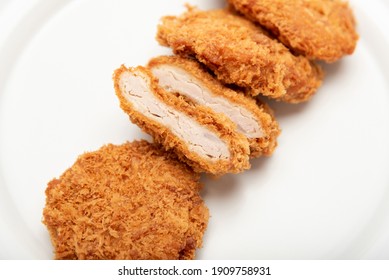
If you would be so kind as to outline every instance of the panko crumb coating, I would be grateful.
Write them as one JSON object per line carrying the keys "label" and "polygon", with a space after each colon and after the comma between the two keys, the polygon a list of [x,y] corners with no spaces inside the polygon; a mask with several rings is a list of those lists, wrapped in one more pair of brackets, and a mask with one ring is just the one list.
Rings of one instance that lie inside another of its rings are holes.
{"label": "panko crumb coating", "polygon": [[279,100],[291,103],[298,103],[308,100],[316,91],[321,84],[323,77],[323,73],[320,67],[303,56],[294,56],[283,44],[272,38],[263,29],[246,19],[237,15],[226,9],[202,11],[192,7],[180,16],[164,16],[158,26],[157,39],[161,45],[171,47],[176,54],[195,57],[213,71],[218,79],[227,84],[234,84],[242,88],[253,97],[261,94]]}
{"label": "panko crumb coating", "polygon": [[[174,151],[180,160],[188,164],[197,172],[204,172],[219,176],[229,173],[239,173],[250,168],[250,149],[248,139],[242,134],[236,131],[236,127],[234,123],[222,114],[217,114],[205,106],[199,106],[189,103],[184,99],[167,92],[159,86],[157,81],[149,69],[141,66],[128,68],[123,65],[116,69],[113,76],[115,91],[120,102],[120,106],[134,124],[138,125],[142,130],[151,135],[156,142],[161,144],[166,150]],[[155,113],[151,107],[145,112],[141,112],[139,105],[140,101],[146,99],[146,92],[156,100],[149,103],[154,107],[166,106],[169,113]],[[210,156],[205,152],[205,149],[218,151],[222,149],[221,143],[228,155],[224,157]],[[130,77],[136,77],[144,83],[144,89],[136,88],[135,82],[126,84]],[[174,115],[175,123],[165,123],[165,114]],[[176,133],[184,133],[190,139],[184,139]],[[128,99],[129,94],[138,98]],[[207,133],[198,131],[203,128]],[[209,144],[209,139],[216,140]],[[196,152],[193,148],[199,148]],[[192,123],[184,123],[189,121]]]}
{"label": "panko crumb coating", "polygon": [[48,228],[55,252],[55,259],[194,259],[196,248],[202,247],[202,238],[207,225],[209,214],[207,208],[199,195],[200,188],[199,175],[186,165],[178,161],[174,155],[163,150],[158,146],[142,140],[120,145],[107,145],[94,152],[89,152],[79,156],[76,162],[57,179],[50,181],[46,190],[46,203],[43,213],[43,222]]}
{"label": "panko crumb coating", "polygon": [[339,59],[345,55],[349,55],[353,53],[358,39],[358,35],[355,29],[355,19],[352,11],[346,1],[336,0],[228,0],[229,3],[237,10],[251,20],[260,24],[269,30],[283,43],[297,53],[303,54],[310,59],[316,59],[323,60],[327,62],[333,62]]}
{"label": "panko crumb coating", "polygon": [[[197,100],[203,99],[205,90],[214,98],[205,102],[204,106],[212,106],[223,114],[223,110],[227,111],[225,115],[229,118],[234,121],[227,113],[232,114],[239,110],[239,115],[250,115],[258,124],[260,132],[260,136],[254,137],[249,137],[242,128],[238,130],[248,138],[250,146],[250,157],[271,156],[277,146],[277,138],[281,131],[272,111],[268,105],[242,93],[229,88],[224,85],[212,75],[208,72],[206,68],[197,61],[193,59],[176,56],[159,56],[150,60],[148,66],[152,71],[165,67],[175,67],[170,69],[173,71],[176,67],[191,78],[189,82],[197,88],[201,88],[202,92]],[[230,108],[222,107],[223,103],[229,103],[234,108],[238,110],[231,110]],[[177,92],[170,84],[166,86],[170,88],[169,91]],[[178,92],[180,95],[184,89],[180,89]],[[238,128],[243,126],[236,123]],[[179,79],[177,74],[174,79]]]}

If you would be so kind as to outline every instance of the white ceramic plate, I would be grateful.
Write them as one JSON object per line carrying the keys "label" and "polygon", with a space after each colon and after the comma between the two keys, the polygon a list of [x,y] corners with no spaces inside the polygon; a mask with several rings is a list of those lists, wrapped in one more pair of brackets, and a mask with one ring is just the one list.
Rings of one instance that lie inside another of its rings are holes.
{"label": "white ceramic plate", "polygon": [[[330,259],[389,258],[389,207],[389,88],[387,77],[389,70],[389,33],[383,28],[389,24],[386,16],[389,12],[383,1],[355,1],[351,2],[358,20],[358,28],[361,38],[355,53],[339,62],[325,67],[327,74],[324,85],[310,102],[302,105],[290,105],[271,102],[283,131],[279,139],[279,147],[272,158],[253,160],[251,170],[243,174],[224,177],[218,180],[204,178],[205,188],[203,194],[212,216],[204,240],[204,248],[198,251],[197,259]],[[131,1],[125,0],[37,1],[4,1],[0,8],[0,258],[5,259],[51,259],[53,255],[48,234],[41,220],[47,182],[73,164],[77,156],[83,152],[98,149],[101,145],[148,137],[132,124],[121,110],[113,90],[111,78],[113,70],[123,63],[129,66],[144,64],[154,55],[170,53],[168,49],[158,46],[154,38],[158,21],[162,15],[182,13],[184,1]],[[201,8],[223,7],[224,1],[189,0]]]}

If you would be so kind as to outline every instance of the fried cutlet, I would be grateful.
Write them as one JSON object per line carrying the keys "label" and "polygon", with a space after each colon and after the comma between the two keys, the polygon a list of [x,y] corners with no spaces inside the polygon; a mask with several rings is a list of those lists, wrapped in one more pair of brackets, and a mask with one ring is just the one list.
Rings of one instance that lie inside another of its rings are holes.
{"label": "fried cutlet", "polygon": [[43,221],[48,229],[54,246],[56,259],[194,259],[196,248],[201,247],[203,234],[206,228],[209,216],[208,210],[199,195],[200,188],[199,175],[186,165],[178,161],[175,156],[158,147],[143,140],[121,145],[107,145],[94,152],[89,152],[80,156],[71,168],[65,171],[60,177],[49,182],[46,192],[46,205],[43,212]]}
{"label": "fried cutlet", "polygon": [[304,55],[311,59],[319,59],[329,62],[333,62],[347,54],[352,54],[355,48],[358,37],[355,28],[355,20],[352,11],[347,2],[339,0],[228,0],[229,3],[237,10],[252,20],[259,23],[270,31],[284,44],[296,52]]}
{"label": "fried cutlet", "polygon": [[218,79],[227,84],[234,84],[240,87],[253,96],[261,94],[276,99],[292,103],[296,103],[308,100],[321,84],[323,74],[320,67],[303,56],[292,54],[283,44],[272,38],[263,30],[250,21],[227,10],[217,10],[203,11],[190,7],[187,12],[179,16],[167,16],[162,18],[158,28],[157,39],[161,45],[171,47],[175,53],[184,56],[194,56],[202,63],[214,72]]}
{"label": "fried cutlet", "polygon": [[159,86],[158,82],[149,69],[141,66],[134,68],[127,68],[123,66],[116,70],[113,77],[116,94],[119,99],[121,108],[128,114],[132,122],[136,124],[147,133],[153,136],[154,140],[164,146],[166,150],[173,150],[181,160],[193,167],[197,172],[205,172],[217,175],[222,175],[226,173],[238,173],[250,167],[249,160],[250,149],[247,138],[236,130],[235,124],[222,114],[217,114],[209,108],[188,103],[184,98],[169,93]]}
{"label": "fried cutlet", "polygon": [[158,79],[159,85],[163,87],[166,91],[179,94],[184,96],[194,103],[205,106],[218,113],[222,113],[235,123],[238,131],[248,138],[250,145],[250,157],[258,157],[262,155],[271,155],[277,145],[277,137],[280,132],[279,126],[274,117],[270,108],[263,103],[257,102],[254,99],[237,92],[225,86],[213,76],[196,60],[177,56],[160,56],[150,60],[148,66],[151,70],[154,76]]}

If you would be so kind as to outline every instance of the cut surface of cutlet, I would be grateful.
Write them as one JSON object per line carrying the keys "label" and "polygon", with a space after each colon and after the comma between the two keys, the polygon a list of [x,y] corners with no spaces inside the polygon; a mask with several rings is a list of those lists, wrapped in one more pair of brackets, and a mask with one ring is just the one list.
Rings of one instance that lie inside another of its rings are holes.
{"label": "cut surface of cutlet", "polygon": [[165,151],[158,146],[142,140],[120,145],[107,145],[94,152],[89,152],[79,156],[76,162],[57,179],[50,181],[46,190],[46,203],[43,213],[43,222],[48,228],[57,259],[194,259],[196,248],[202,247],[202,238],[208,222],[209,212],[199,194],[200,187],[199,175],[186,165],[178,161],[175,156]]}
{"label": "cut surface of cutlet", "polygon": [[218,176],[228,173],[237,173],[249,168],[249,156],[250,152],[248,140],[244,135],[236,131],[236,126],[228,118],[221,114],[216,114],[207,107],[190,104],[180,97],[167,92],[159,86],[157,81],[149,69],[141,66],[134,68],[127,68],[123,66],[116,70],[113,77],[116,94],[119,99],[121,108],[129,115],[131,121],[153,137],[155,141],[163,145],[166,150],[173,150],[181,160],[193,167],[198,172],[207,172]]}
{"label": "cut surface of cutlet", "polygon": [[228,0],[229,3],[238,11],[251,20],[260,24],[272,32],[272,34],[287,46],[296,52],[304,55],[311,59],[316,59],[323,60],[327,62],[334,62],[342,57],[353,53],[358,39],[358,35],[355,29],[355,20],[352,11],[347,2],[338,0],[317,0],[313,1],[309,0]]}
{"label": "cut surface of cutlet", "polygon": [[171,47],[175,53],[184,56],[194,56],[211,70],[223,83],[236,85],[245,89],[248,94],[255,96],[261,94],[279,100],[291,103],[299,103],[309,99],[321,84],[323,77],[323,72],[317,64],[300,55],[295,56],[282,44],[268,35],[263,29],[246,19],[237,15],[226,9],[202,11],[195,8],[191,8],[180,16],[167,16],[162,18],[158,27],[157,40],[161,45]]}
{"label": "cut surface of cutlet", "polygon": [[193,59],[176,56],[159,56],[150,60],[148,66],[161,87],[169,92],[176,93],[186,97],[193,102],[207,107],[217,113],[222,113],[236,124],[237,131],[243,134],[248,138],[250,145],[250,157],[257,157],[264,155],[268,156],[272,154],[277,144],[277,140],[280,130],[271,110],[267,105],[235,91],[225,86],[208,72],[200,63]]}

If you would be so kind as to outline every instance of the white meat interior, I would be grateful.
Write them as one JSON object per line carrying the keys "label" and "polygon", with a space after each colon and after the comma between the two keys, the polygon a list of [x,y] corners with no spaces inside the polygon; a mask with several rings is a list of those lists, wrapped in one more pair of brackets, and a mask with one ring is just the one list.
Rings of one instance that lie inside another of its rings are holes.
{"label": "white meat interior", "polygon": [[196,153],[200,156],[214,160],[227,159],[231,156],[227,144],[220,139],[216,134],[183,113],[174,108],[167,105],[159,99],[151,92],[149,84],[149,78],[141,73],[123,72],[120,78],[119,85],[122,93],[127,101],[131,103],[134,109],[146,117],[163,125],[170,129],[173,134],[182,139],[187,143],[190,151]]}
{"label": "white meat interior", "polygon": [[233,121],[237,126],[237,130],[242,133],[248,138],[259,138],[263,136],[263,132],[261,127],[256,119],[250,111],[232,102],[224,97],[213,94],[202,83],[180,68],[168,65],[161,65],[152,69],[153,75],[159,79],[159,84],[166,90],[179,93],[190,98],[201,105],[207,106],[218,113],[223,113]]}

